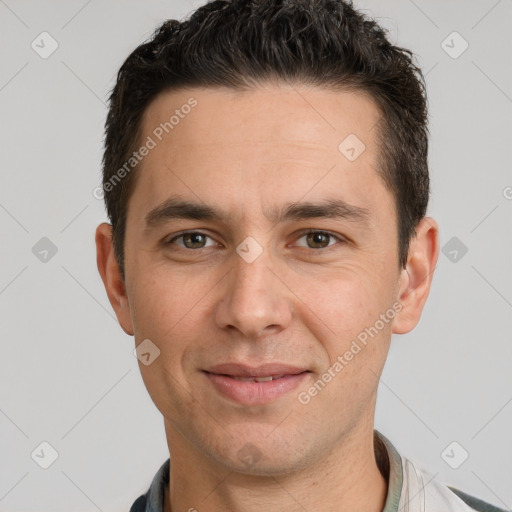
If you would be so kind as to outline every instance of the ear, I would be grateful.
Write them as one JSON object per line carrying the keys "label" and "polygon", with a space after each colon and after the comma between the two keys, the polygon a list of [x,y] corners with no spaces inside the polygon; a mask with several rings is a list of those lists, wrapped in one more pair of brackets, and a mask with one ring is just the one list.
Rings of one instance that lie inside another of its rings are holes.
{"label": "ear", "polygon": [[392,332],[396,334],[404,334],[411,331],[418,323],[430,290],[431,284],[439,253],[439,230],[437,222],[433,218],[423,217],[418,224],[415,237],[411,239],[406,266],[401,272],[399,280],[399,291],[397,299],[403,307],[394,320]]}
{"label": "ear", "polygon": [[110,302],[121,326],[126,333],[130,335],[134,334],[128,298],[126,292],[126,288],[122,278],[119,265],[115,257],[112,239],[112,226],[107,223],[102,223],[97,227],[95,237],[97,253],[97,266],[103,282]]}

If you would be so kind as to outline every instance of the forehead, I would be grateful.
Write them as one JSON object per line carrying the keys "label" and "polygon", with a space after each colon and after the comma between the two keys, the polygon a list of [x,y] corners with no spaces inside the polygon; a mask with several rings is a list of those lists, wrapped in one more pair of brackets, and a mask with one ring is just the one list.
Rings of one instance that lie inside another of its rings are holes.
{"label": "forehead", "polygon": [[241,199],[247,208],[254,202],[266,210],[274,208],[278,202],[288,202],[305,196],[312,201],[334,195],[365,208],[370,197],[377,199],[385,193],[382,180],[378,174],[377,124],[380,118],[380,112],[374,100],[366,93],[354,91],[338,91],[295,85],[268,84],[244,91],[223,88],[189,88],[161,93],[146,109],[141,124],[141,143],[151,139],[155,145],[137,168],[136,195],[145,202],[145,211],[174,193],[208,203],[222,200],[225,205],[239,208]]}
{"label": "forehead", "polygon": [[317,144],[336,148],[346,134],[352,133],[368,140],[380,116],[380,112],[374,99],[363,91],[334,91],[318,87],[281,84],[262,84],[257,87],[245,90],[238,90],[221,87],[211,88],[191,88],[162,92],[147,107],[142,120],[142,133],[149,134],[158,131],[159,125],[167,123],[167,129],[161,134],[170,144],[172,139],[178,137],[194,143],[220,145],[241,142],[249,144],[278,142],[282,144],[285,138],[290,144],[297,143],[297,149],[310,150]]}

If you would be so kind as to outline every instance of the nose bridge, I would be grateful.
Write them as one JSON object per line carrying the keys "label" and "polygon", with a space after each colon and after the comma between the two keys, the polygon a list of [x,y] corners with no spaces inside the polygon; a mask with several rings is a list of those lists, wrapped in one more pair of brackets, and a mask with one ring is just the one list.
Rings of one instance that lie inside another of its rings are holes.
{"label": "nose bridge", "polygon": [[280,287],[278,281],[272,271],[272,257],[267,247],[256,246],[253,240],[246,240],[244,240],[233,255],[232,270],[229,274],[225,292],[217,308],[216,319],[220,327],[225,328],[234,327],[248,337],[254,337],[260,334],[267,328],[276,329],[285,327],[290,318],[290,306],[285,295],[285,290]]}
{"label": "nose bridge", "polygon": [[269,261],[268,251],[265,251],[252,261],[247,260],[238,254],[234,257],[233,268],[231,279],[231,284],[233,292],[238,295],[240,300],[244,300],[248,296],[249,298],[256,297],[265,287],[268,291],[270,284],[266,282],[272,274],[269,270]]}
{"label": "nose bridge", "polygon": [[272,263],[272,257],[270,248],[271,242],[270,237],[266,236],[258,230],[258,234],[252,236],[248,236],[237,246],[233,256],[233,270],[231,278],[231,284],[233,291],[243,299],[247,294],[250,296],[258,293],[262,285],[270,278],[269,274],[272,275],[268,268]]}

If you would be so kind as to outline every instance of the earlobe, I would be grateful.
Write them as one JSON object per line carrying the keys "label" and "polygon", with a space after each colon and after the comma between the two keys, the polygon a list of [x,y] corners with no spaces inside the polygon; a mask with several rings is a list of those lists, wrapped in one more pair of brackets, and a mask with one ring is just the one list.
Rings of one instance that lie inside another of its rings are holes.
{"label": "earlobe", "polygon": [[417,325],[429,293],[439,253],[439,231],[437,222],[433,218],[426,217],[420,220],[416,229],[416,236],[410,240],[408,259],[405,268],[401,271],[398,295],[397,300],[402,304],[402,309],[395,319],[393,326],[393,334],[403,334],[409,332]]}
{"label": "earlobe", "polygon": [[112,239],[112,226],[107,223],[102,223],[97,227],[95,237],[97,256],[97,266],[106,290],[107,295],[119,322],[124,331],[130,335],[134,334],[130,312],[130,308],[125,285],[122,278],[119,265],[115,257]]}

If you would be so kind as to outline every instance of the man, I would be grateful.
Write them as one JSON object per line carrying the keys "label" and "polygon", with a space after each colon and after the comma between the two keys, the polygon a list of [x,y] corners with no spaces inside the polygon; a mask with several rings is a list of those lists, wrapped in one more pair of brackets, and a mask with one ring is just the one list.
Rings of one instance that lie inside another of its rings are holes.
{"label": "man", "polygon": [[190,511],[209,512],[242,511],[462,511],[499,509],[439,483],[404,457],[373,427],[378,383],[393,335],[411,331],[418,322],[430,288],[439,250],[438,223],[425,216],[429,197],[427,111],[423,78],[409,51],[391,45],[380,27],[340,0],[219,0],[201,7],[186,22],[166,21],[150,41],[137,48],[121,67],[112,95],[106,126],[103,187],[110,221],[96,228],[97,262],[110,301],[125,332],[135,338],[142,376],[152,400],[163,415],[170,457],[158,471],[147,493],[135,501],[130,512]]}

